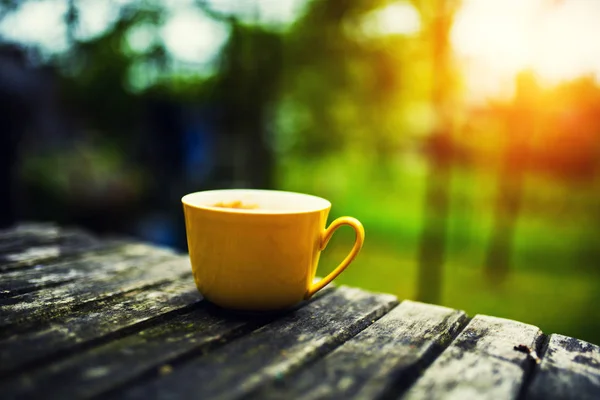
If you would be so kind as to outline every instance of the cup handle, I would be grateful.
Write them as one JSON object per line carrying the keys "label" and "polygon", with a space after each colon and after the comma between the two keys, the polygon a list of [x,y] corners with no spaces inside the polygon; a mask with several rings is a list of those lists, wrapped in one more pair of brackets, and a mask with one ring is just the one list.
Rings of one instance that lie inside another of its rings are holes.
{"label": "cup handle", "polygon": [[357,219],[350,217],[341,217],[334,220],[323,232],[321,238],[320,251],[324,250],[326,247],[334,232],[340,227],[344,225],[352,227],[356,234],[355,242],[351,251],[341,263],[329,274],[324,278],[314,284],[311,284],[304,298],[307,299],[323,288],[336,278],[354,259],[358,254],[363,246],[365,234],[363,226]]}

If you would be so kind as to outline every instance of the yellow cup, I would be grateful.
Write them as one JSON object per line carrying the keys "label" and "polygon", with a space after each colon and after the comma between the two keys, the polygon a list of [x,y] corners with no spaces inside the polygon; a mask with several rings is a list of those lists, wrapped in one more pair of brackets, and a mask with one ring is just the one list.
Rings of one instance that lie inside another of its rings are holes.
{"label": "yellow cup", "polygon": [[[328,200],[305,194],[279,191],[240,189],[195,192],[182,197],[185,218],[187,239],[193,274],[197,288],[206,299],[223,308],[252,311],[263,311],[284,309],[309,298],[332,281],[349,265],[359,252],[364,242],[364,229],[359,221],[350,217],[338,218],[325,228],[331,204]],[[356,237],[352,250],[339,266],[323,279],[314,283],[320,253],[326,246],[334,231],[342,225],[348,225],[356,231]],[[232,208],[241,206],[246,208]]]}

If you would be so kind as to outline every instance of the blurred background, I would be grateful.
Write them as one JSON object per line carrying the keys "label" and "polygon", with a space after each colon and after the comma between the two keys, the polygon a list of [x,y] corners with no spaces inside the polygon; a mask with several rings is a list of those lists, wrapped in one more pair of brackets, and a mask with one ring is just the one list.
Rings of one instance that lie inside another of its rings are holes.
{"label": "blurred background", "polygon": [[[186,251],[185,236],[180,198],[191,191],[234,187],[271,188],[312,193],[332,200],[332,216],[353,215],[364,223],[368,238],[359,259],[340,277],[339,282],[399,296],[532,323],[549,332],[558,332],[600,344],[600,40],[600,2],[587,0],[183,0],[0,0],[0,227],[24,220],[47,221],[83,226],[97,233],[121,233]],[[341,230],[322,257],[319,274],[328,273],[349,250],[353,233]]]}

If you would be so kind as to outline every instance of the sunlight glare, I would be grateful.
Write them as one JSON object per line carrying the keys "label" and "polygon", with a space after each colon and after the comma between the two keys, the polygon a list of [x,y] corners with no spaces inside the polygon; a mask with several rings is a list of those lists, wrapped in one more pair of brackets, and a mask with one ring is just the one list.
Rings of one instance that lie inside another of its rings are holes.
{"label": "sunlight glare", "polygon": [[600,75],[600,41],[594,39],[600,37],[600,2],[585,0],[573,0],[558,2],[550,2],[546,0],[506,0],[502,2],[494,0],[466,0],[456,17],[451,39],[457,54],[463,63],[469,94],[476,98],[484,98],[507,94],[506,82],[511,83],[518,72],[525,69],[532,69],[544,84],[552,84],[589,73]]}
{"label": "sunlight glare", "polygon": [[77,32],[77,38],[85,40],[89,40],[102,34],[115,22],[118,16],[118,11],[110,2],[89,2],[81,4],[78,9],[79,11],[79,22]]}
{"label": "sunlight glare", "polygon": [[155,27],[149,24],[139,24],[129,29],[126,37],[127,43],[129,47],[134,53],[143,54],[149,51],[150,48],[155,44],[157,40]]}
{"label": "sunlight glare", "polygon": [[24,2],[19,8],[17,12],[12,13],[5,17],[0,26],[0,35],[5,39],[11,40],[29,45],[39,45],[45,50],[51,53],[64,51],[67,47],[66,34],[66,26],[64,23],[64,15],[67,9],[65,0],[45,0],[44,1],[28,2]]}
{"label": "sunlight glare", "polygon": [[365,17],[362,29],[364,33],[367,37],[372,37],[392,35],[412,35],[418,33],[421,28],[421,24],[420,17],[416,9],[411,4],[403,2],[397,2],[380,9],[374,11]]}
{"label": "sunlight glare", "polygon": [[186,7],[184,8],[176,8],[163,27],[161,33],[167,49],[171,56],[180,61],[197,64],[207,64],[215,58],[228,36],[228,30],[224,25],[211,19],[196,9]]}

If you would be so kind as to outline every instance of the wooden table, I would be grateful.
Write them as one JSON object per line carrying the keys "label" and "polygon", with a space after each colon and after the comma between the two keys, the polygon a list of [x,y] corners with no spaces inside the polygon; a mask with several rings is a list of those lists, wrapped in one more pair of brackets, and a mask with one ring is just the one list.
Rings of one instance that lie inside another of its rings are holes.
{"label": "wooden table", "polygon": [[[81,231],[45,225],[25,225],[0,233],[0,399],[51,398],[125,398],[264,399],[439,398],[458,399],[557,398],[600,399],[600,349],[594,345],[561,335],[544,335],[536,326],[479,314],[471,318],[462,311],[410,301],[399,302],[393,295],[371,293],[351,287],[330,288],[295,310],[282,315],[253,316],[226,313],[203,301],[193,285],[188,258],[169,250],[127,240],[100,240]],[[537,351],[542,363],[537,363],[534,355],[514,349],[521,344]]]}

